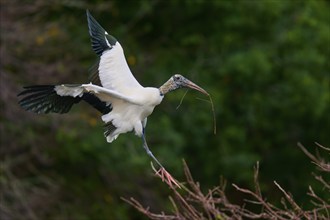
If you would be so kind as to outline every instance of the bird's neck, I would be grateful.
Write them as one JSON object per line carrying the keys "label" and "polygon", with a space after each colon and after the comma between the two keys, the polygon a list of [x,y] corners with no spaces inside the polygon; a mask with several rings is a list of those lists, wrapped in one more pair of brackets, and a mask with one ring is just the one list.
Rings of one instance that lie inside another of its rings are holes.
{"label": "bird's neck", "polygon": [[170,79],[168,81],[164,83],[160,88],[159,86],[160,94],[163,95],[167,94],[167,93],[177,89],[177,87],[173,81],[174,80]]}

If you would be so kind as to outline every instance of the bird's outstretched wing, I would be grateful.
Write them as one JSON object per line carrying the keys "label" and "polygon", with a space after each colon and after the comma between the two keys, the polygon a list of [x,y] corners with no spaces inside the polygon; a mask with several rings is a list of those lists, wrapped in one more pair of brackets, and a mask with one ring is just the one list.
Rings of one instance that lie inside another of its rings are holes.
{"label": "bird's outstretched wing", "polygon": [[[79,88],[79,85],[71,85],[66,87],[71,88],[71,95],[69,94],[66,96],[62,96],[57,93],[57,86],[53,85],[37,85],[33,86],[29,86],[23,88],[25,89],[17,95],[24,97],[18,102],[25,110],[34,112],[39,114],[42,113],[59,113],[61,114],[66,113],[70,110],[72,106],[82,100],[90,104],[96,109],[103,114],[109,113],[112,109],[110,104],[102,101],[97,97],[91,93],[87,93],[87,92],[77,95],[77,90],[75,87]],[[75,96],[72,95],[75,94]]]}
{"label": "bird's outstretched wing", "polygon": [[97,74],[103,87],[113,90],[117,91],[123,94],[128,90],[132,88],[142,87],[132,74],[126,61],[123,50],[119,42],[112,36],[107,33],[104,29],[92,16],[87,9],[87,16],[90,38],[91,36],[92,47],[94,51],[100,58],[98,65],[98,71],[94,71],[91,78],[95,78],[95,74]]}
{"label": "bird's outstretched wing", "polygon": [[131,104],[138,105],[143,104],[130,97],[113,90],[107,89],[106,88],[91,84],[64,84],[60,85],[40,85],[30,86],[24,87],[24,90],[17,95],[22,97],[19,103],[24,110],[31,111],[37,113],[51,113],[51,112],[63,114],[68,112],[74,104],[78,103],[83,100],[91,105],[96,109],[103,114],[109,114],[112,110],[111,100],[116,99],[125,101]]}

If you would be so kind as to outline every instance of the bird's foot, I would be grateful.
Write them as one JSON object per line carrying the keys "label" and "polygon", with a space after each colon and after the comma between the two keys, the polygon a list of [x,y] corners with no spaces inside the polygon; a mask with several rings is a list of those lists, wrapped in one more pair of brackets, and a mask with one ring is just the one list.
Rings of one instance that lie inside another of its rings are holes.
{"label": "bird's foot", "polygon": [[154,168],[153,164],[151,164],[152,168],[155,172],[156,176],[160,177],[164,183],[165,182],[170,188],[172,188],[176,187],[181,188],[181,187],[178,181],[174,178],[172,176],[164,167],[161,167],[158,171]]}

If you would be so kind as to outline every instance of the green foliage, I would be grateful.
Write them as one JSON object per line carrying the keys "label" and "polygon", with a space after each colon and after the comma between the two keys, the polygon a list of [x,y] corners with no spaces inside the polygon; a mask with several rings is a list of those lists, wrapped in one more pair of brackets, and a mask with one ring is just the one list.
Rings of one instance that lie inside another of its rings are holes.
{"label": "green foliage", "polygon": [[[151,176],[150,159],[145,153],[140,140],[132,134],[121,135],[113,144],[106,144],[99,116],[87,105],[76,106],[69,115],[49,116],[33,116],[18,109],[16,95],[22,85],[86,82],[89,67],[96,59],[90,47],[85,11],[86,7],[109,33],[113,34],[121,43],[132,71],[141,84],[147,86],[159,86],[173,74],[178,72],[205,88],[212,96],[215,107],[217,123],[217,134],[213,135],[213,123],[211,106],[202,95],[189,90],[180,107],[176,109],[185,91],[179,91],[168,95],[148,119],[147,139],[153,152],[175,177],[183,177],[179,168],[183,157],[187,161],[194,176],[205,184],[205,188],[218,184],[220,175],[243,186],[252,186],[252,166],[259,160],[263,169],[260,183],[267,194],[272,194],[271,182],[275,179],[286,189],[294,194],[298,202],[306,204],[305,186],[311,182],[310,174],[312,166],[305,163],[304,158],[293,146],[299,141],[308,146],[315,141],[329,147],[330,113],[330,52],[329,3],[325,1],[275,1],[271,0],[209,1],[172,1],[55,1],[51,4],[38,0],[31,6],[16,0],[2,4],[1,11],[5,15],[1,22],[1,112],[1,153],[4,163],[15,165],[3,166],[6,171],[1,177],[1,183],[13,181],[6,173],[11,172],[20,183],[31,185],[31,178],[50,179],[53,185],[45,183],[43,189],[52,203],[44,203],[42,212],[32,205],[20,207],[21,199],[8,188],[8,192],[14,199],[5,204],[7,209],[17,213],[16,218],[32,212],[41,218],[60,219],[129,219],[141,217],[121,201],[119,197],[137,197],[145,203],[164,211],[168,206],[164,202],[169,192],[159,181]],[[29,158],[20,163],[12,163],[17,157],[25,154]],[[34,192],[22,187],[23,195],[34,195]]]}

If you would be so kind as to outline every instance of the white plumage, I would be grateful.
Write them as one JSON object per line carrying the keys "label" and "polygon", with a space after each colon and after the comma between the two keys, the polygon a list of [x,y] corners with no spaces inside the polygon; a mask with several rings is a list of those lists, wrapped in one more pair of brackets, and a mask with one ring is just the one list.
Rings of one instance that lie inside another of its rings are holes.
{"label": "white plumage", "polygon": [[133,76],[130,70],[126,61],[122,47],[119,42],[116,42],[114,46],[110,50],[104,51],[100,58],[99,69],[98,67],[99,72],[99,76],[101,83],[104,88],[111,89],[123,93],[127,92],[131,88],[143,88]]}

